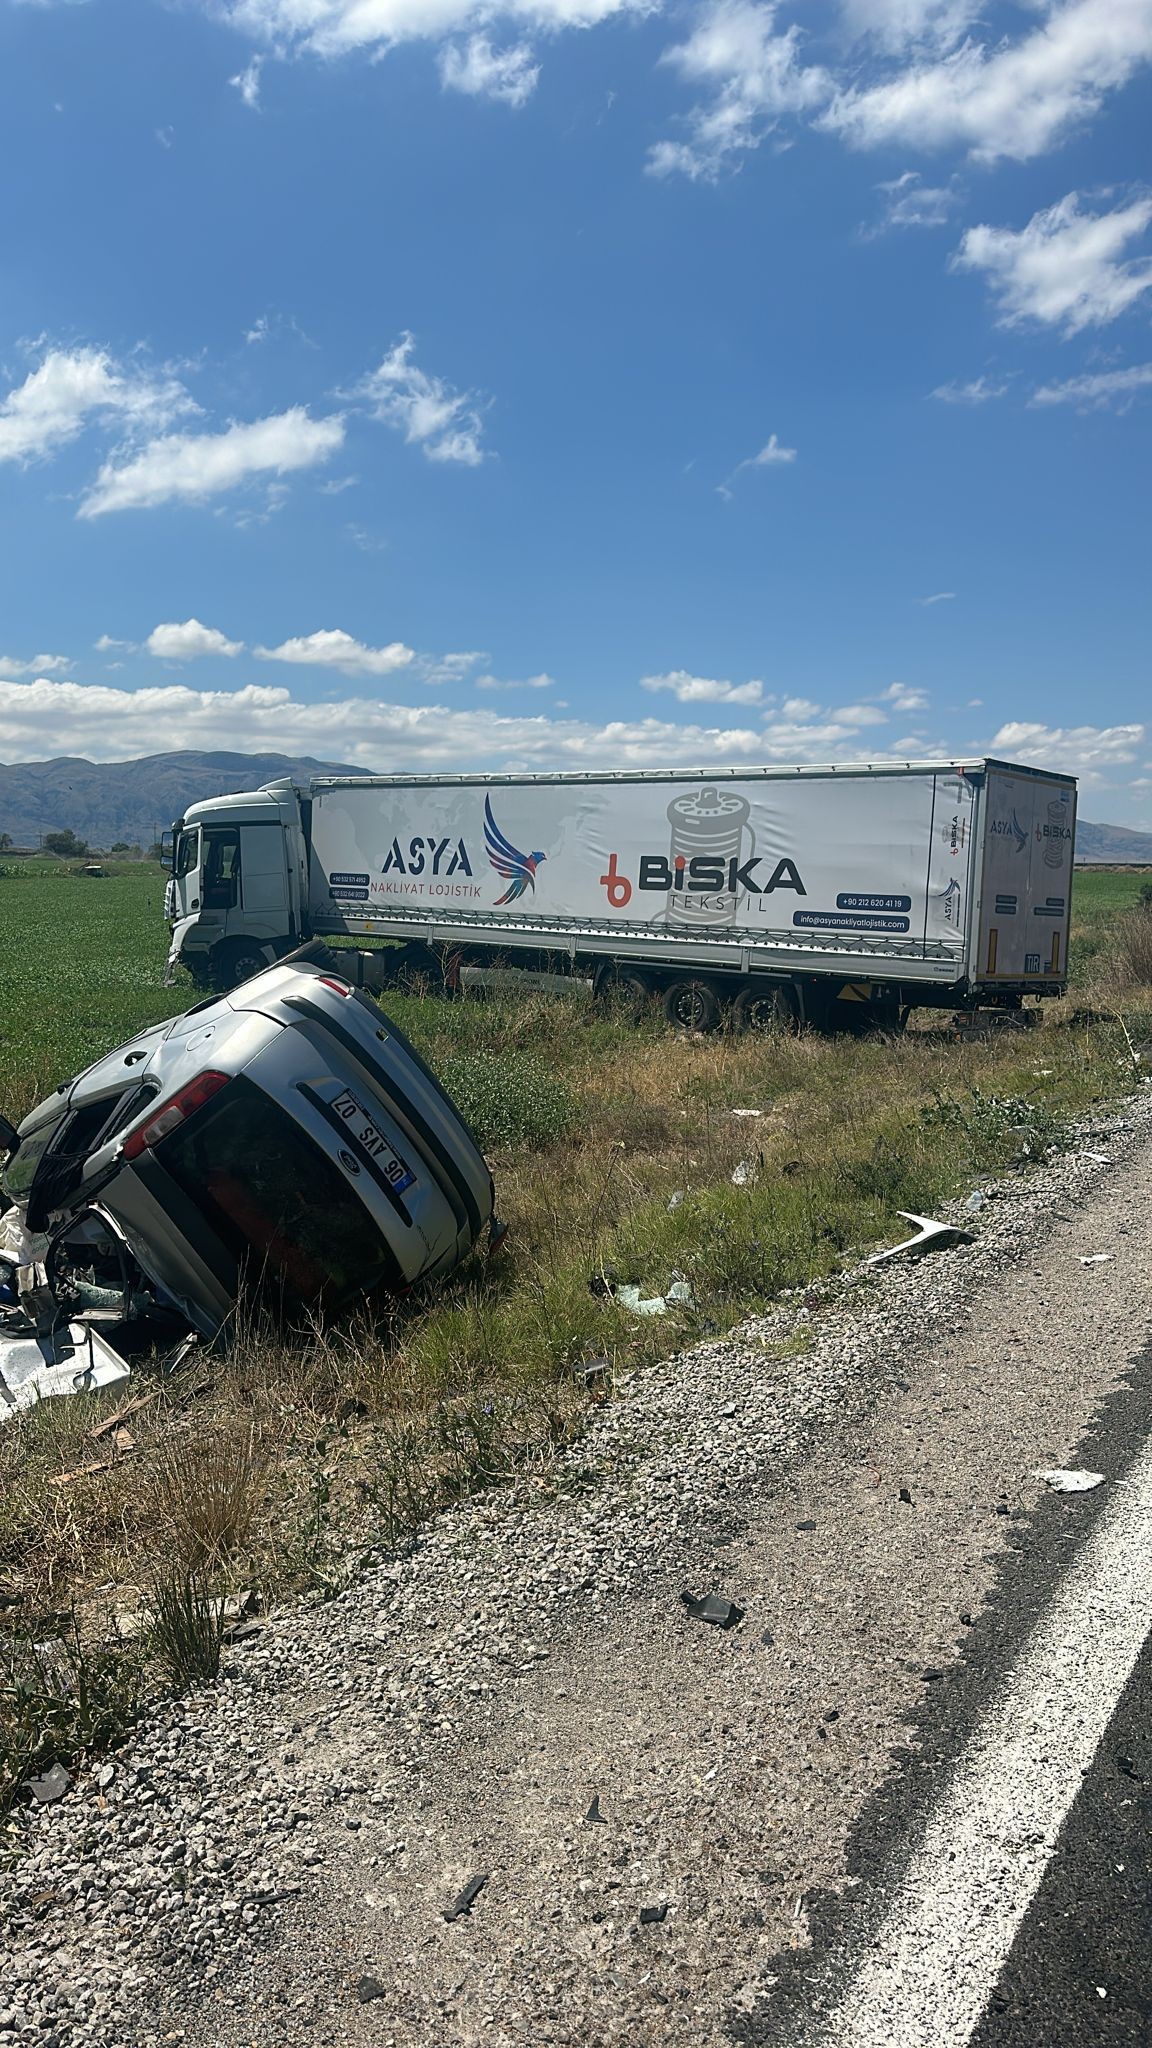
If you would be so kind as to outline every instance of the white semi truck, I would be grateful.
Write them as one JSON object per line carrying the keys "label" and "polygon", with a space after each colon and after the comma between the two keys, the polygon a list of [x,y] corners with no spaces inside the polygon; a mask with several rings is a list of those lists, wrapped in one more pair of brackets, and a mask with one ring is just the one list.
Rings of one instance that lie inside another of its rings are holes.
{"label": "white semi truck", "polygon": [[1061,993],[1066,983],[1076,797],[1074,778],[990,759],[734,770],[372,777],[314,776],[194,804],[175,825],[167,909],[172,931],[168,978],[183,964],[201,984],[228,989],[314,936],[355,935],[407,942],[354,958],[371,986],[421,974],[455,987],[476,968],[577,974],[630,1000],[659,995],[670,1022],[707,1029],[730,1007],[743,1027],[787,1020],[898,1023],[910,1007],[1019,1007],[1023,997]]}

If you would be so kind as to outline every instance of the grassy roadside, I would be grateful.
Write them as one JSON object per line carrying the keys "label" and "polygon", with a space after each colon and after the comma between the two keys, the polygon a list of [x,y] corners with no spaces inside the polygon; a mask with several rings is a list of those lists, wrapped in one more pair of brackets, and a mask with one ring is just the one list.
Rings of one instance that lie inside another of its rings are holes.
{"label": "grassy roadside", "polygon": [[[1090,998],[1102,1021],[1076,1023],[1074,1002],[1055,1007],[1040,1029],[967,1045],[930,1018],[900,1041],[803,1038],[675,1040],[654,1019],[637,1026],[605,1019],[585,999],[530,996],[456,1005],[405,998],[391,1007],[464,1106],[492,1157],[511,1244],[501,1261],[469,1268],[434,1299],[287,1345],[249,1332],[226,1358],[197,1361],[163,1383],[142,1372],[126,1390],[44,1404],[0,1429],[0,1627],[9,1642],[8,1671],[0,1653],[0,1796],[33,1758],[100,1742],[142,1690],[210,1669],[220,1633],[211,1596],[248,1587],[268,1601],[341,1584],[367,1555],[392,1546],[437,1502],[547,1460],[617,1375],[734,1324],[787,1288],[817,1284],[871,1243],[900,1234],[895,1209],[931,1209],[980,1174],[1038,1160],[1060,1145],[1069,1119],[1120,1097],[1136,1080],[1130,1043],[1149,1031],[1152,989],[1102,986],[1101,961],[1116,965],[1108,935],[1135,895],[1135,877],[1107,877],[1134,885],[1093,912],[1081,891],[1081,942],[1096,940]],[[18,1114],[21,1098],[130,1033],[129,1003],[180,1005],[148,977],[157,948],[139,879],[127,880],[139,892],[122,957],[89,975],[75,951],[92,951],[89,913],[55,938],[65,986],[88,1006],[80,1026],[31,1005],[26,978],[0,1013],[0,1105]],[[596,1287],[606,1272],[653,1295],[684,1278],[692,1300],[662,1318],[630,1314]],[[115,1619],[143,1612],[162,1619],[121,1643]],[[85,1052],[45,1075],[77,1030],[87,1032]],[[118,1428],[97,1433],[112,1413],[145,1397]],[[27,1642],[56,1643],[45,1670]]]}

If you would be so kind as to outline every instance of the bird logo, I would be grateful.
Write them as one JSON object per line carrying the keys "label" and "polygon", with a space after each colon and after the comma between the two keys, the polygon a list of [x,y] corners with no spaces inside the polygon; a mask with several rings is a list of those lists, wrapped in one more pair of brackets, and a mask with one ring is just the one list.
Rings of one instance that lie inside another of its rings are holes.
{"label": "bird logo", "polygon": [[497,899],[497,907],[517,901],[529,887],[535,890],[535,877],[538,867],[547,857],[540,849],[528,855],[518,851],[502,833],[496,823],[491,806],[490,798],[486,796],[484,809],[485,821],[485,842],[490,862],[497,874],[509,884],[504,894]]}

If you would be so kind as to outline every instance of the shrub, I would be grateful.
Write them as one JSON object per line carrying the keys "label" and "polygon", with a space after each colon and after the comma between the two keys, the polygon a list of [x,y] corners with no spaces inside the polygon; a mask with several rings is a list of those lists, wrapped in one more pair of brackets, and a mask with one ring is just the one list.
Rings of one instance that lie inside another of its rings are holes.
{"label": "shrub", "polygon": [[441,1063],[441,1079],[484,1150],[518,1145],[537,1147],[555,1144],[569,1132],[576,1121],[577,1103],[572,1091],[542,1060],[519,1053],[490,1054],[474,1052],[450,1057]]}
{"label": "shrub", "polygon": [[223,1602],[213,1597],[202,1580],[190,1571],[174,1571],[157,1580],[154,1589],[154,1620],[151,1643],[170,1683],[178,1690],[198,1681],[213,1682],[219,1673],[223,1627]]}

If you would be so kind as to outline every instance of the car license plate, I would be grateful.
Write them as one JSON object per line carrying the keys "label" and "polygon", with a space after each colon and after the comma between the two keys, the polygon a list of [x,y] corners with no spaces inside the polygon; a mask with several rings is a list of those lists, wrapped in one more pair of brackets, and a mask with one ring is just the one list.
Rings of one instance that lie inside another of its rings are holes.
{"label": "car license plate", "polygon": [[397,1195],[415,1184],[416,1176],[388,1140],[380,1131],[350,1091],[344,1089],[331,1105],[345,1125],[349,1135],[362,1151],[372,1160]]}

